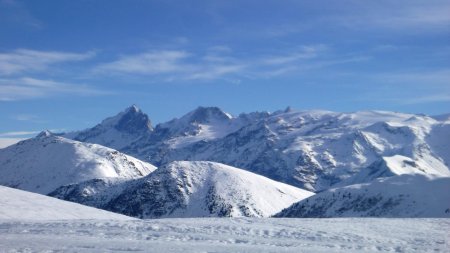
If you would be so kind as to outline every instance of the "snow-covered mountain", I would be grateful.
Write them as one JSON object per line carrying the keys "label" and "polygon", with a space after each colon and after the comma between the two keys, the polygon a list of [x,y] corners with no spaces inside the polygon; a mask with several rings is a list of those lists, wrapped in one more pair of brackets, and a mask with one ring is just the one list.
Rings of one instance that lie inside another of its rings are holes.
{"label": "snow-covered mountain", "polygon": [[280,183],[250,172],[222,164],[210,162],[192,162],[183,161],[171,163],[159,168],[154,172],[143,178],[133,180],[97,179],[81,183],[64,186],[49,194],[51,196],[92,206],[140,218],[187,217],[267,217],[279,212],[293,203],[312,195],[313,193],[288,185]]}
{"label": "snow-covered mountain", "polygon": [[129,145],[139,139],[148,136],[153,130],[149,117],[139,109],[135,104],[115,116],[105,119],[99,124],[92,128],[81,131],[68,133],[63,135],[64,137],[79,141],[99,144],[105,146],[115,149],[121,149]]}
{"label": "snow-covered mountain", "polygon": [[277,214],[276,217],[297,217],[302,218],[333,217],[421,217],[450,218],[450,177],[430,177],[423,175],[406,175],[395,176],[387,178],[380,178],[366,184],[357,184],[344,187],[331,189],[317,194],[311,197],[297,203]]}
{"label": "snow-covered mountain", "polygon": [[60,186],[72,183],[76,183],[96,178],[110,177],[123,178],[136,178],[144,176],[157,169],[153,165],[146,163],[112,149],[95,144],[86,143],[75,141],[54,135],[48,131],[44,131],[34,138],[22,141],[4,149],[0,149],[0,184],[11,187],[38,193],[47,194]]}
{"label": "snow-covered mountain", "polygon": [[[337,185],[367,182],[383,175],[382,171],[394,171],[398,161],[405,166],[414,167],[411,171],[439,176],[450,176],[449,166],[450,158],[448,139],[450,134],[450,122],[439,117],[433,118],[429,116],[379,111],[367,111],[351,113],[340,113],[325,111],[295,111],[290,108],[272,113],[260,112],[245,114],[234,117],[215,107],[200,107],[180,118],[157,125],[153,131],[148,131],[140,138],[136,138],[131,144],[120,147],[120,151],[159,166],[172,161],[187,160],[191,161],[200,160],[214,161],[237,167],[286,183],[313,191],[322,191]],[[83,139],[87,141],[107,145],[115,140],[106,135],[100,140],[96,137]],[[95,132],[95,128],[86,132]],[[85,134],[90,137],[96,134]]]}
{"label": "snow-covered mountain", "polygon": [[78,204],[65,201],[34,193],[11,188],[3,186],[0,186],[0,220],[8,220],[12,219],[21,221],[28,220],[71,220],[75,219],[126,220],[133,220],[133,218]]}

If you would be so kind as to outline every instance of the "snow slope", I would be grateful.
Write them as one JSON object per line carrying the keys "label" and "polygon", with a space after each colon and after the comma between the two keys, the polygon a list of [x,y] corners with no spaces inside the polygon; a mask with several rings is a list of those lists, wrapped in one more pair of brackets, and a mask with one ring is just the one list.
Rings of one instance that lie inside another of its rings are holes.
{"label": "snow slope", "polygon": [[448,235],[450,228],[450,219],[359,219],[355,218],[331,219],[265,219],[237,218],[225,219],[197,218],[195,219],[169,219],[126,221],[72,221],[36,222],[16,220],[0,220],[0,243],[2,251],[9,252],[154,252],[256,252],[321,252],[325,253],[340,252],[447,252],[450,247],[450,239]]}
{"label": "snow slope", "polygon": [[410,175],[403,175],[377,179],[370,183],[352,185],[340,188],[331,189],[301,201],[282,211],[276,217],[300,217],[304,218],[311,217],[435,217],[450,218],[450,178],[434,177],[428,177],[420,174]]}
{"label": "snow slope", "polygon": [[229,166],[211,162],[192,162],[183,161],[171,163],[161,167],[146,177],[134,180],[120,181],[105,179],[98,179],[78,184],[61,187],[49,195],[56,197],[140,218],[181,217],[267,217],[276,213],[296,202],[312,195],[313,193],[291,186],[271,180],[262,176]]}
{"label": "snow slope", "polygon": [[136,178],[144,176],[157,169],[152,165],[123,154],[115,150],[98,145],[75,141],[54,135],[46,130],[34,138],[22,141],[14,145],[4,149],[0,149],[0,185],[10,186],[11,187],[38,193],[46,194],[63,185],[80,182],[95,178],[109,177],[128,178]]}
{"label": "snow slope", "polygon": [[[441,121],[429,116],[380,111],[365,111],[350,113],[341,113],[314,110],[310,111],[296,111],[289,108],[285,110],[272,113],[260,112],[245,114],[234,117],[215,107],[200,107],[177,119],[157,125],[153,131],[125,146],[119,150],[123,152],[158,166],[172,161],[187,160],[191,161],[202,160],[219,162],[250,171],[272,179],[313,191],[322,191],[339,185],[368,182],[374,179],[374,175],[383,173],[374,173],[365,178],[361,172],[379,167],[380,170],[395,171],[399,164],[388,162],[401,157],[400,164],[415,164],[413,171],[445,177],[450,176],[449,164],[450,158],[447,140],[450,133],[450,121]],[[89,138],[85,141],[98,142],[97,138]],[[107,135],[100,143],[107,145]]]}
{"label": "snow slope", "polygon": [[0,186],[0,220],[7,220],[11,219],[24,221],[25,220],[62,220],[85,219],[99,219],[103,220],[107,219],[122,220],[132,220],[133,218],[78,204],[60,200],[34,193],[24,191],[3,186]]}

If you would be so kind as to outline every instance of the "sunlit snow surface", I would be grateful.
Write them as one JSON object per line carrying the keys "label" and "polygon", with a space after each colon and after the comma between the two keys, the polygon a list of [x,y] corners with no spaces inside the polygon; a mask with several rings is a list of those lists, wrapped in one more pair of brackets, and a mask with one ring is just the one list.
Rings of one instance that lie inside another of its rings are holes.
{"label": "sunlit snow surface", "polygon": [[450,247],[450,219],[393,219],[375,218],[309,219],[243,218],[183,218],[139,220],[120,215],[41,195],[5,187],[0,187],[0,252],[159,252],[316,252],[447,252]]}
{"label": "sunlit snow surface", "polygon": [[359,218],[347,219],[300,219],[216,218],[192,218],[188,219],[171,219],[124,221],[77,220],[67,221],[28,221],[0,220],[0,252],[365,252],[449,252],[450,246],[449,237],[450,219],[363,219]]}

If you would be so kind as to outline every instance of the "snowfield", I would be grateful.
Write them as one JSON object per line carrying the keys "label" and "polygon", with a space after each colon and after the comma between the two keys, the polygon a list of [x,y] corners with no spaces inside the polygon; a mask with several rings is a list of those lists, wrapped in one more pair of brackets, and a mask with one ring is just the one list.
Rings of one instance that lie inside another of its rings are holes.
{"label": "snowfield", "polygon": [[[74,203],[60,200],[39,194],[29,192],[2,186],[0,186],[0,220],[10,219],[15,220],[63,220],[86,219],[95,219],[99,220],[103,219],[107,220],[111,219],[118,220],[132,220],[133,218],[126,216]],[[0,244],[0,253],[2,248]]]}
{"label": "snowfield", "polygon": [[335,219],[288,219],[242,218],[188,218],[184,219],[170,219],[123,221],[112,220],[108,221],[93,220],[47,221],[0,220],[0,247],[2,252],[195,252],[388,252],[449,252],[450,246],[449,236],[450,226],[450,219],[367,219],[357,218]]}
{"label": "snowfield", "polygon": [[64,201],[41,195],[7,187],[0,187],[0,252],[214,252],[447,252],[450,247],[449,235],[450,227],[450,219],[405,219],[361,218],[322,219],[228,218],[179,218],[140,220]]}

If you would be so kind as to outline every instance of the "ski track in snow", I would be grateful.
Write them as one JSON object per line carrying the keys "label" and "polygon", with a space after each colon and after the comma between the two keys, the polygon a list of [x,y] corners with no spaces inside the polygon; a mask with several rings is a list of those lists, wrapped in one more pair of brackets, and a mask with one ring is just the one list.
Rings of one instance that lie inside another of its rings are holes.
{"label": "ski track in snow", "polygon": [[0,252],[6,252],[450,252],[449,232],[450,228],[450,219],[371,219],[367,218],[325,219],[300,219],[214,218],[199,218],[197,219],[166,219],[126,221],[111,220],[107,221],[94,220],[42,221],[0,220]]}

